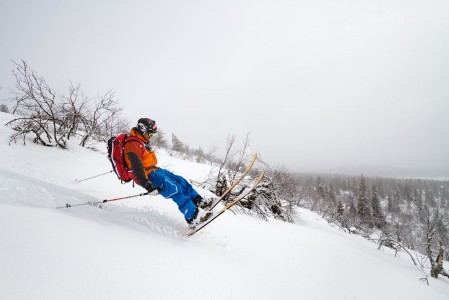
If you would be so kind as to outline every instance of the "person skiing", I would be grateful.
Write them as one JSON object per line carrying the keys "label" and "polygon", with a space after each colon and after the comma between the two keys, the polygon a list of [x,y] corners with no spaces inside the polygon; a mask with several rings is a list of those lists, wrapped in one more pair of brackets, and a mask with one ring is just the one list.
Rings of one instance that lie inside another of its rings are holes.
{"label": "person skiing", "polygon": [[157,166],[157,159],[156,154],[149,145],[150,138],[157,134],[157,126],[154,120],[147,118],[139,118],[137,126],[132,128],[129,135],[137,138],[143,142],[133,139],[126,141],[124,145],[124,156],[127,167],[132,170],[134,182],[148,191],[150,195],[155,195],[160,194],[166,199],[170,198],[177,204],[178,208],[183,215],[187,223],[193,227],[207,220],[212,216],[212,212],[205,210],[212,205],[213,197],[208,197],[204,198],[198,194],[192,186],[186,179],[167,170]]}

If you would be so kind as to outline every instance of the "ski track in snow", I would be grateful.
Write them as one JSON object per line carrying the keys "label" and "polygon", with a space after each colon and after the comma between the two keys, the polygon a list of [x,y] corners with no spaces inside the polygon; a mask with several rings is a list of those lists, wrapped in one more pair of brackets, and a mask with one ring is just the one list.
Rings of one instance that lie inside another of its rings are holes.
{"label": "ski track in snow", "polygon": [[[67,203],[73,204],[80,204],[88,202],[99,202],[99,199],[75,190],[56,185],[37,179],[0,169],[0,193],[2,196],[2,202],[6,204],[28,206],[46,208],[54,208],[63,206]],[[105,203],[98,206],[89,205],[66,208],[61,208],[60,210],[75,215],[100,222],[129,227],[136,230],[151,232],[167,237],[174,238],[182,238],[182,233],[186,230],[186,226],[174,220],[168,215],[151,208],[143,208],[139,209],[110,203]]]}

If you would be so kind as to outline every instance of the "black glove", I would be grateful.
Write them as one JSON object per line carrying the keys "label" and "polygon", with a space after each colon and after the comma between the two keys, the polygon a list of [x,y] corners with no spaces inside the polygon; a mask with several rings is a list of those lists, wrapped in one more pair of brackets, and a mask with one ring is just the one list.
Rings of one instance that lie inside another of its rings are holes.
{"label": "black glove", "polygon": [[161,190],[162,189],[157,188],[150,184],[146,189],[149,194],[149,195],[154,196],[158,195]]}

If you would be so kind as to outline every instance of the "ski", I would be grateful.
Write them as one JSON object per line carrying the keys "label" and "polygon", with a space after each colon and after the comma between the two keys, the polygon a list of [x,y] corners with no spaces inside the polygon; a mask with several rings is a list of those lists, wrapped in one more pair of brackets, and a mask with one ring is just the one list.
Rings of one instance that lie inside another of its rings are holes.
{"label": "ski", "polygon": [[253,166],[257,158],[257,153],[255,153],[246,168],[243,174],[236,180],[233,183],[219,198],[217,195],[217,199],[213,202],[211,206],[206,209],[207,210],[211,211],[219,204],[221,200],[223,200],[226,195],[229,194],[232,189],[237,186],[240,181],[249,173]]}
{"label": "ski", "polygon": [[245,190],[241,195],[234,199],[223,208],[213,215],[210,219],[203,223],[193,228],[188,230],[185,234],[187,236],[191,236],[209,224],[218,217],[246,196],[257,187],[262,180],[264,176],[264,172],[262,172],[251,187]]}

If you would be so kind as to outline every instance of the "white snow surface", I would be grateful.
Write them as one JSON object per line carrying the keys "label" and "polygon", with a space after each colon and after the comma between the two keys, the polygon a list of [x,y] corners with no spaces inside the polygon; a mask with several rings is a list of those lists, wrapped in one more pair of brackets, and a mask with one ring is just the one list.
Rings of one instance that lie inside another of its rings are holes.
{"label": "white snow surface", "polygon": [[[404,253],[397,257],[387,248],[378,251],[377,245],[358,236],[345,233],[331,226],[315,213],[302,209],[294,217],[296,224],[291,224],[273,220],[266,222],[255,217],[227,212],[195,236],[188,238],[181,235],[188,227],[173,202],[160,196],[146,196],[104,204],[103,209],[88,205],[59,209],[54,208],[68,203],[74,204],[138,194],[145,190],[131,184],[121,185],[113,172],[78,184],[75,180],[106,172],[111,169],[103,144],[98,146],[98,152],[83,148],[72,142],[69,151],[35,145],[30,141],[8,145],[12,130],[2,125],[12,118],[11,114],[0,113],[0,265],[0,299],[294,299],[449,299],[449,281],[446,277],[433,278],[412,263],[410,258]],[[159,165],[189,179],[202,180],[208,175],[211,166],[194,163],[171,157],[162,151],[158,153]],[[429,285],[420,279],[428,275]],[[197,188],[200,194],[207,195],[207,191]]]}

